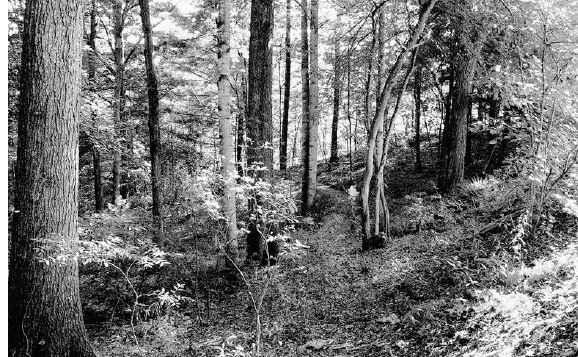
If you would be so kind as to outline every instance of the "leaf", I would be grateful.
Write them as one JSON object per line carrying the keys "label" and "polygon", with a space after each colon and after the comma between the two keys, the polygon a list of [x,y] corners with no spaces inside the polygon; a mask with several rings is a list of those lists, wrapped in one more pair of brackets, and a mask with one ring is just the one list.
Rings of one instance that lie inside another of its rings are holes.
{"label": "leaf", "polygon": [[386,316],[383,316],[377,319],[377,322],[381,323],[385,323],[396,324],[400,322],[401,321],[399,317],[394,313],[392,313]]}

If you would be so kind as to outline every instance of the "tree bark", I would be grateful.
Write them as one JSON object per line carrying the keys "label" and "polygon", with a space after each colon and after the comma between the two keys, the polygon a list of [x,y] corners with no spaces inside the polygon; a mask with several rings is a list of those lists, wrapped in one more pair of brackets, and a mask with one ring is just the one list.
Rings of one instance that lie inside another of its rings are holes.
{"label": "tree bark", "polygon": [[[85,331],[79,292],[78,266],[74,256],[78,238],[78,134],[84,3],[60,0],[28,1],[25,6],[19,109],[16,195],[9,268],[9,356],[83,357],[94,356]],[[54,261],[58,256],[65,258],[58,262]]]}
{"label": "tree bark", "polygon": [[286,25],[285,48],[285,77],[284,90],[283,113],[281,133],[280,152],[280,171],[286,171],[287,167],[287,149],[288,133],[289,111],[290,97],[291,75],[291,42],[290,38],[291,24],[291,4],[292,0],[287,0],[286,7]]}
{"label": "tree bark", "polygon": [[155,224],[158,231],[155,235],[156,243],[160,243],[162,236],[163,229],[162,210],[162,189],[161,185],[162,181],[161,172],[161,140],[159,110],[159,94],[157,78],[153,60],[153,48],[152,31],[150,17],[149,0],[139,0],[141,19],[144,37],[144,52],[147,80],[148,106],[148,124],[150,145],[151,175],[152,197],[152,213]]}
{"label": "tree bark", "polygon": [[[248,88],[248,104],[247,133],[249,144],[247,150],[247,162],[250,172],[261,179],[270,177],[273,167],[272,126],[272,48],[270,44],[273,35],[274,17],[273,0],[252,0],[249,51]],[[255,170],[255,166],[262,166],[267,170]]]}
{"label": "tree bark", "polygon": [[221,147],[221,155],[222,165],[221,172],[224,182],[222,202],[222,211],[226,221],[226,251],[231,261],[237,264],[238,248],[236,214],[235,181],[235,175],[233,135],[231,119],[230,80],[230,9],[229,0],[219,0],[219,12],[217,20],[217,38],[218,64],[220,74],[218,81],[218,113],[220,125]]}
{"label": "tree bark", "polygon": [[473,79],[477,61],[485,37],[483,32],[477,34],[477,37],[472,41],[464,35],[460,39],[460,44],[456,59],[457,64],[452,95],[451,113],[446,131],[448,135],[444,135],[446,142],[446,150],[444,150],[443,165],[443,176],[441,177],[440,188],[442,192],[450,192],[459,184],[463,181],[465,161],[468,116],[470,109],[470,105]]}
{"label": "tree bark", "polygon": [[[308,152],[305,156],[307,160],[304,164],[304,171],[302,185],[302,214],[309,212],[313,206],[315,200],[317,183],[317,160],[318,138],[319,109],[318,70],[318,0],[311,0],[310,18],[309,65],[309,96],[308,100],[309,108],[309,114],[306,139],[303,144],[303,149]],[[305,61],[301,66],[306,66]]]}

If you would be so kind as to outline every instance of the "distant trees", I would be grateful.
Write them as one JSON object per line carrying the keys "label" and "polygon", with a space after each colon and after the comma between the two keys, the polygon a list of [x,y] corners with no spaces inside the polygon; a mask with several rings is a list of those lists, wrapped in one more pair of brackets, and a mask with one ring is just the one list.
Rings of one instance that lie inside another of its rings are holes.
{"label": "distant trees", "polygon": [[[19,108],[17,175],[14,218],[10,248],[9,279],[9,356],[86,357],[94,356],[85,331],[79,294],[78,265],[74,255],[78,239],[78,134],[83,25],[83,2],[60,0],[30,1],[26,2],[24,21]],[[64,258],[56,261],[57,255]]]}

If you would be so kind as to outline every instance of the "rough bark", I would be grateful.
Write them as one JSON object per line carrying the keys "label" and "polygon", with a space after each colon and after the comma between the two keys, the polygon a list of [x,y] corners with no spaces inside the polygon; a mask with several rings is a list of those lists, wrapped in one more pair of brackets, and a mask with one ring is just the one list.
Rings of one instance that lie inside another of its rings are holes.
{"label": "rough bark", "polygon": [[286,25],[285,48],[285,72],[284,91],[283,112],[281,132],[280,151],[280,171],[286,171],[287,167],[287,149],[288,133],[289,111],[290,97],[291,75],[291,41],[290,37],[291,27],[291,4],[293,0],[287,0],[286,7]]}
{"label": "rough bark", "polygon": [[[250,31],[248,79],[248,100],[247,135],[248,144],[247,151],[247,163],[251,172],[258,177],[269,178],[273,168],[272,125],[272,48],[271,44],[274,24],[273,19],[274,13],[273,0],[252,0]],[[267,169],[254,171],[251,166],[261,166]]]}
{"label": "rough bark", "polygon": [[149,0],[139,0],[141,20],[144,38],[144,52],[147,82],[148,106],[148,112],[149,146],[151,165],[152,207],[153,218],[158,231],[155,237],[157,244],[161,239],[163,230],[162,211],[162,189],[161,185],[162,181],[161,172],[161,139],[160,128],[159,105],[159,94],[157,78],[153,60],[153,48],[152,31],[150,17]]}
{"label": "rough bark", "polygon": [[[77,262],[73,257],[78,239],[78,135],[83,25],[83,2],[56,0],[35,1],[28,0],[25,7],[19,107],[16,195],[9,268],[9,356],[84,357],[94,355],[87,338],[83,320],[80,300]],[[59,255],[66,257],[60,262],[46,263]]]}
{"label": "rough bark", "polygon": [[374,174],[374,154],[377,136],[379,128],[383,127],[385,114],[397,76],[406,60],[408,55],[415,47],[425,28],[428,17],[437,1],[431,0],[426,7],[420,14],[418,22],[411,36],[403,50],[398,56],[394,65],[390,71],[385,82],[384,87],[379,96],[379,106],[372,121],[368,139],[368,145],[366,157],[366,168],[361,192],[362,206],[362,228],[364,233],[362,241],[362,249],[366,250],[370,248],[370,240],[372,236],[369,203],[370,184]]}
{"label": "rough bark", "polygon": [[236,212],[234,151],[231,113],[230,84],[230,9],[229,0],[220,0],[218,5],[219,7],[219,12],[217,20],[217,44],[219,75],[218,84],[218,113],[220,125],[221,149],[221,156],[222,164],[221,172],[224,182],[222,202],[222,211],[226,221],[226,251],[231,261],[237,263],[238,250]]}
{"label": "rough bark", "polygon": [[[464,172],[466,149],[467,126],[471,100],[472,84],[478,57],[485,37],[483,33],[469,34],[466,37],[467,28],[462,28],[464,34],[460,37],[460,41],[457,53],[455,57],[457,65],[452,91],[451,114],[444,134],[446,147],[444,151],[443,163],[443,171],[439,185],[442,192],[450,192],[459,184],[464,180]],[[462,24],[462,27],[471,26],[468,24]]]}

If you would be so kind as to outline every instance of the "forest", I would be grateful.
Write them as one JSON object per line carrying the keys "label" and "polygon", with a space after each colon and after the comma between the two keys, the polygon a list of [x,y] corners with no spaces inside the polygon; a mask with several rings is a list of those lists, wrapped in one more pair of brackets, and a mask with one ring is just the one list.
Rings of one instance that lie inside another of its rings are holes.
{"label": "forest", "polygon": [[8,170],[8,355],[13,357],[172,356],[431,356],[445,357],[578,356],[578,0],[8,0]]}

